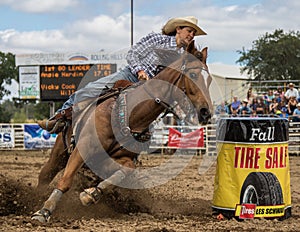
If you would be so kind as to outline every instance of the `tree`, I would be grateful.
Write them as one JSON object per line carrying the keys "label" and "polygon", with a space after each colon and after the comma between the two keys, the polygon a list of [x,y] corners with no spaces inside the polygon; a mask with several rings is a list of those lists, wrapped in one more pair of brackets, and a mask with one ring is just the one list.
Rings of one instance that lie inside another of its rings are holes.
{"label": "tree", "polygon": [[5,95],[10,94],[10,92],[4,88],[3,83],[10,84],[11,84],[11,80],[13,79],[17,80],[18,72],[15,63],[15,55],[14,55],[11,53],[6,53],[0,52],[0,98],[1,98]]}
{"label": "tree", "polygon": [[244,47],[242,50],[237,51],[241,56],[237,61],[242,67],[241,71],[246,73],[257,81],[274,81],[275,84],[277,80],[287,80],[287,81],[300,79],[300,35],[299,31],[296,32],[292,31],[288,33],[284,33],[284,30],[278,29],[272,34],[267,33],[252,43],[252,48],[246,51]]}
{"label": "tree", "polygon": [[12,102],[8,100],[4,101],[1,105],[0,103],[0,123],[9,123],[11,120],[13,116],[15,109],[13,102]]}

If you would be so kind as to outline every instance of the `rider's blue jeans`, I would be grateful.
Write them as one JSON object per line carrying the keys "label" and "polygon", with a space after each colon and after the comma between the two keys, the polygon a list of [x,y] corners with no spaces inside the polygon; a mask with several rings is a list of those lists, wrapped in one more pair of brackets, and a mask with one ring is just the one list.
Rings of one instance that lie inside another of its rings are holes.
{"label": "rider's blue jeans", "polygon": [[132,73],[128,67],[126,67],[118,72],[117,72],[105,77],[99,78],[98,80],[91,82],[87,84],[82,88],[77,90],[74,94],[72,94],[69,98],[57,112],[59,112],[64,109],[66,109],[72,106],[76,103],[93,98],[98,97],[101,92],[106,86],[110,88],[113,87],[114,83],[119,80],[128,80],[132,82],[138,82],[138,79],[136,75],[132,74]]}

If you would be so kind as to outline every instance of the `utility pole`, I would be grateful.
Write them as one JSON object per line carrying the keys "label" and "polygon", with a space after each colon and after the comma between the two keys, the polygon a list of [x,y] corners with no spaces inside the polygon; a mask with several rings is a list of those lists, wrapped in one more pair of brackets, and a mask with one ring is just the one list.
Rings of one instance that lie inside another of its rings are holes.
{"label": "utility pole", "polygon": [[133,46],[133,0],[131,0],[131,46]]}

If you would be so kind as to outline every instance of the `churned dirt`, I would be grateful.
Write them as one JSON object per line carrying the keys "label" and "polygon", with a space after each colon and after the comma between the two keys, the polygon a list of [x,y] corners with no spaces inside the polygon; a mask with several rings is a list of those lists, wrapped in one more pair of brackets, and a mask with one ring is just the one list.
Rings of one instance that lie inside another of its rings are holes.
{"label": "churned dirt", "polygon": [[[277,220],[257,219],[241,221],[234,219],[228,219],[218,220],[211,209],[212,204],[214,180],[216,165],[212,165],[204,174],[199,175],[198,170],[201,160],[201,156],[195,156],[184,170],[177,176],[164,185],[144,190],[133,190],[116,188],[106,193],[98,204],[87,207],[81,205],[78,196],[82,189],[80,182],[83,178],[78,175],[73,188],[63,196],[59,206],[53,214],[49,223],[44,224],[31,220],[30,215],[40,208],[51,192],[55,184],[56,178],[48,190],[40,193],[36,189],[38,173],[48,158],[49,153],[40,151],[0,151],[0,231],[109,231],[113,232],[120,231],[162,232],[175,231],[300,231],[300,157],[290,157],[291,174],[292,216],[284,221]],[[157,154],[153,155],[142,155],[140,159],[143,167],[149,167],[154,166],[168,158],[168,156]]]}

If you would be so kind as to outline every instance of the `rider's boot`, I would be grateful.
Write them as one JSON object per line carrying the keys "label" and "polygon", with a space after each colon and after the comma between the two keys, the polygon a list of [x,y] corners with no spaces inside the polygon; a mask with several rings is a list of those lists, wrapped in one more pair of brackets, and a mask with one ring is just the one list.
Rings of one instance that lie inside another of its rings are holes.
{"label": "rider's boot", "polygon": [[56,114],[52,117],[48,119],[40,120],[37,121],[38,125],[43,129],[48,131],[50,133],[60,133],[65,125],[66,120],[71,120],[72,118],[72,107],[71,107],[64,110],[63,110]]}

